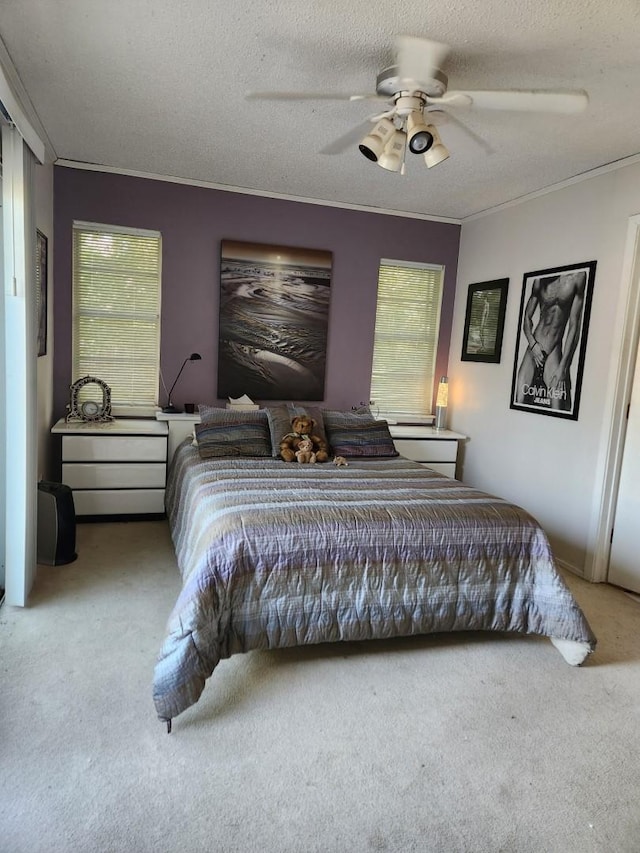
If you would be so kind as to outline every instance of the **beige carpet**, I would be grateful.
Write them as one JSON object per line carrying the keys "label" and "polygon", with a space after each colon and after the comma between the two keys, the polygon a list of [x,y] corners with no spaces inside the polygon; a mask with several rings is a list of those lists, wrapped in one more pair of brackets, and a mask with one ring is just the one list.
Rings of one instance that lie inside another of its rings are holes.
{"label": "beige carpet", "polygon": [[0,609],[0,786],[0,850],[7,853],[119,851],[242,851],[293,852],[404,851],[557,851],[561,853],[640,851],[640,603],[618,589],[567,578],[599,639],[598,650],[583,669],[570,668],[546,639],[465,634],[253,653],[222,662],[197,705],[176,719],[171,736],[156,719],[151,696],[152,668],[179,582],[166,522],[78,525],[78,561],[65,567],[41,567],[29,609]]}

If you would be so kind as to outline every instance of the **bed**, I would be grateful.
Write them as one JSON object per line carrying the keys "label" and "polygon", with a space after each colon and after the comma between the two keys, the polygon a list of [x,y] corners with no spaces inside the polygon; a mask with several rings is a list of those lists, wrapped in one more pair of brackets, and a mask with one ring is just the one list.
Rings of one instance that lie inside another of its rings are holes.
{"label": "bed", "polygon": [[178,447],[170,469],[166,494],[167,514],[183,583],[155,666],[153,694],[157,715],[171,731],[171,720],[198,701],[206,682],[222,659],[252,650],[341,641],[355,641],[452,631],[493,631],[548,636],[569,664],[579,665],[595,647],[595,638],[575,599],[556,570],[547,537],[534,518],[518,506],[479,491],[401,457],[349,459],[349,466],[288,464],[276,458],[204,458],[189,439]]}

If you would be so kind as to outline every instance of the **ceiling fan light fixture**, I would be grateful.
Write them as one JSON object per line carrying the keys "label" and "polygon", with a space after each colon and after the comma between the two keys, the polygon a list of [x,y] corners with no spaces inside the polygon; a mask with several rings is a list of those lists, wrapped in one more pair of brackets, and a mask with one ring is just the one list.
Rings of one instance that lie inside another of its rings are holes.
{"label": "ceiling fan light fixture", "polygon": [[432,131],[433,139],[433,143],[429,150],[424,153],[424,159],[428,168],[435,166],[449,158],[450,153],[444,145],[436,128],[431,125],[430,130]]}
{"label": "ceiling fan light fixture", "polygon": [[431,168],[449,158],[450,154],[447,148],[440,142],[432,146],[424,155],[425,162],[428,168]]}
{"label": "ceiling fan light fixture", "polygon": [[360,152],[368,159],[374,162],[378,162],[379,158],[383,152],[386,144],[389,140],[395,130],[395,124],[387,117],[381,119],[375,127],[362,141],[359,145]]}
{"label": "ceiling fan light fixture", "polygon": [[396,172],[400,171],[403,165],[406,146],[407,135],[404,131],[396,130],[387,142],[381,155],[378,160],[378,165],[389,171]]}
{"label": "ceiling fan light fixture", "polygon": [[418,154],[424,154],[431,148],[434,142],[434,128],[426,124],[423,115],[418,111],[412,111],[407,118],[407,134],[409,150],[413,153]]}

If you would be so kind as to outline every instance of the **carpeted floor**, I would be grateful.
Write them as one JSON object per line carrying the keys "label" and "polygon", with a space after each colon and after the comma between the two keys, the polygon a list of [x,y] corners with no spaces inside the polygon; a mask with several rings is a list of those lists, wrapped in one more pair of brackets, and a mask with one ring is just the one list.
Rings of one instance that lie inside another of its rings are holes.
{"label": "carpeted floor", "polygon": [[176,853],[398,851],[623,853],[640,850],[640,603],[620,590],[567,577],[600,642],[595,654],[582,669],[570,668],[546,639],[465,634],[251,653],[221,663],[198,704],[176,719],[170,737],[155,716],[151,695],[152,671],[179,579],[165,521],[78,525],[78,561],[64,567],[41,567],[28,609],[0,609],[0,851],[10,853],[118,851]]}

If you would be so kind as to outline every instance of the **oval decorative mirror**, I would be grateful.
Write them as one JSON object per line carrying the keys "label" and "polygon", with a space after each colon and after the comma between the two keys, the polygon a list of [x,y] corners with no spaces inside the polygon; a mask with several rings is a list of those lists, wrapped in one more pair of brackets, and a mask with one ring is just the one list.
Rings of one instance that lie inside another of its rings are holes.
{"label": "oval decorative mirror", "polygon": [[70,402],[68,406],[69,411],[66,420],[80,420],[89,422],[110,421],[114,419],[111,413],[111,388],[102,380],[88,375],[79,379],[70,386]]}

